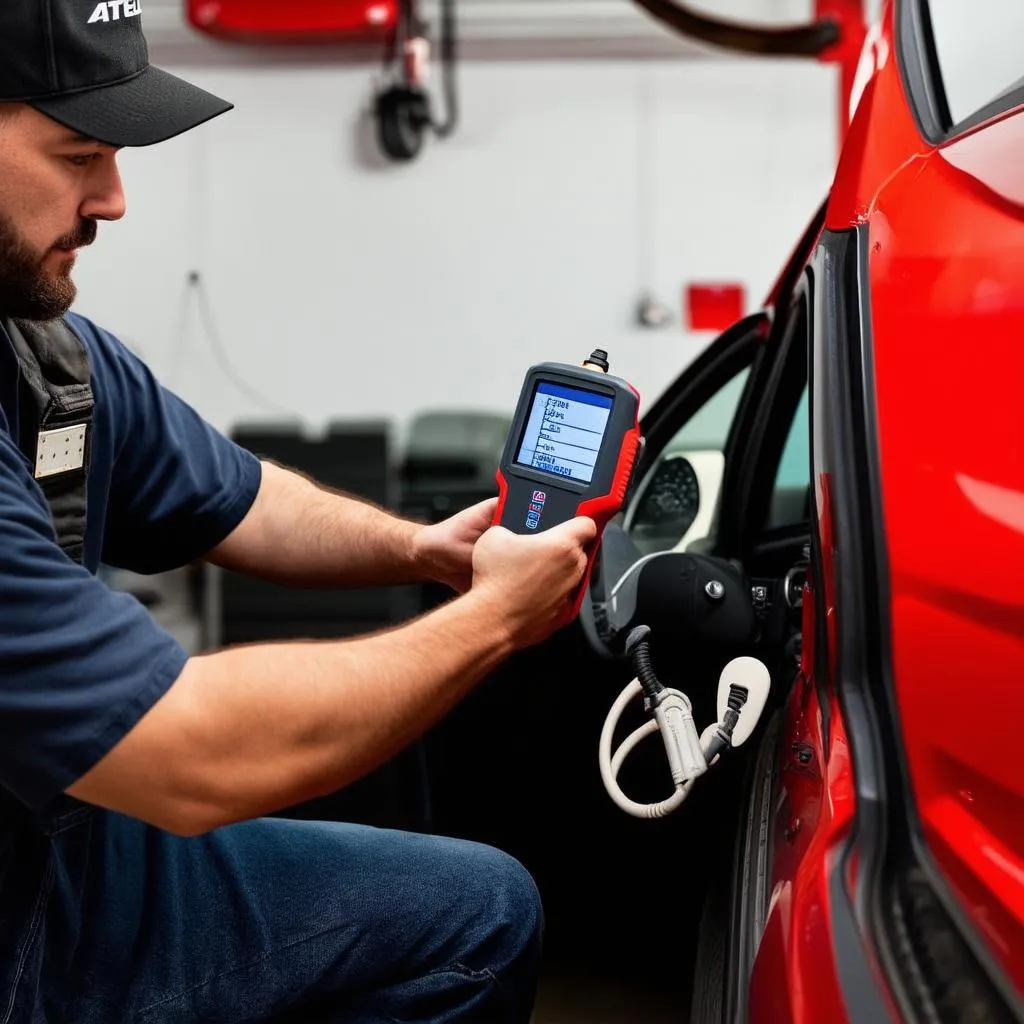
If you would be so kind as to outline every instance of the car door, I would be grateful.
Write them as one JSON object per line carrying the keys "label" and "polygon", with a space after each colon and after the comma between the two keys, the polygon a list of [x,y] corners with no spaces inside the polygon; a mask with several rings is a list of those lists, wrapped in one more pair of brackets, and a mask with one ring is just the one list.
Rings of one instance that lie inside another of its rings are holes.
{"label": "car door", "polygon": [[[783,1022],[834,1020],[1020,1020],[1024,940],[1019,913],[1024,846],[1020,839],[1021,774],[1011,755],[1024,707],[1017,679],[1024,664],[1018,577],[1024,558],[1019,521],[1008,510],[1024,487],[1019,431],[1020,291],[1024,197],[1019,170],[1024,131],[1019,52],[1011,46],[1019,5],[982,10],[917,0],[887,3],[865,54],[864,89],[838,169],[825,229],[811,265],[811,420],[814,522],[801,668],[780,726],[771,813],[762,817],[770,902],[749,988],[749,1013],[720,1019]],[[992,102],[966,104],[948,93],[949,53],[963,54],[977,43],[968,85],[1003,79]],[[956,28],[953,50],[934,33],[959,11],[970,19]],[[967,566],[993,567],[982,584]]]}
{"label": "car door", "polygon": [[[639,829],[612,805],[600,781],[596,752],[603,719],[631,671],[629,665],[601,655],[588,638],[582,617],[545,643],[515,656],[487,679],[424,738],[432,830],[498,845],[521,859],[538,879],[545,902],[550,945],[571,934],[575,944],[592,942],[595,955],[609,948],[608,935],[615,921],[632,922],[650,910],[639,906],[629,886],[609,886],[601,901],[605,926],[580,934],[577,925],[593,895],[579,869],[581,858],[593,860],[599,850],[601,861],[626,871],[660,855],[665,828]],[[654,544],[662,536],[676,543],[685,535],[695,544],[713,536],[718,497],[726,477],[730,448],[740,449],[734,438],[734,423],[741,407],[750,400],[757,371],[769,357],[770,313],[758,311],[720,335],[650,406],[641,423],[646,443],[625,515],[642,505],[661,509],[656,529],[645,540]],[[661,486],[664,468],[685,453],[697,463],[698,487],[668,497]],[[632,781],[653,795],[665,786],[664,752],[651,766],[640,757]],[[617,555],[615,540],[627,536],[621,514],[606,531],[598,565]],[[596,565],[593,580],[602,579]]]}
{"label": "car door", "polygon": [[[718,683],[723,667],[735,656],[752,655],[768,666],[774,691],[761,723],[745,747],[733,751],[702,778],[679,809],[659,825],[630,823],[616,808],[617,825],[645,849],[641,861],[672,864],[698,882],[673,898],[673,954],[679,964],[689,964],[713,928],[722,938],[728,930],[735,834],[761,749],[774,756],[780,707],[797,671],[802,614],[801,598],[811,532],[808,354],[809,322],[806,294],[800,280],[780,295],[754,355],[695,410],[691,393],[667,394],[646,434],[655,441],[623,520],[621,537],[612,529],[605,536],[619,562],[605,578],[616,578],[630,560],[683,550],[738,569],[747,586],[757,625],[751,637],[724,645],[652,633],[652,645],[661,644],[656,667],[662,682],[682,690],[690,699],[698,732],[715,720]],[[652,740],[645,760],[619,775],[628,796],[643,803],[665,797],[668,789],[664,749]],[[701,519],[700,510],[680,504],[679,494],[700,493],[701,474],[690,461],[717,453],[713,510],[704,529],[692,529]],[[707,442],[708,413],[729,391],[739,394],[721,452]],[[768,908],[763,892],[749,930],[748,971],[755,946],[753,936]],[[705,896],[718,883],[725,897],[709,922]],[[707,979],[723,960],[720,951],[700,973]],[[630,922],[633,927],[653,926],[655,919]]]}
{"label": "car door", "polygon": [[690,1019],[695,1024],[747,1020],[746,988],[769,912],[776,846],[768,837],[779,816],[778,758],[785,753],[781,737],[805,642],[803,598],[810,561],[813,526],[810,413],[812,392],[809,363],[812,313],[811,275],[805,267],[786,307],[776,317],[773,361],[764,367],[756,399],[744,409],[735,426],[738,447],[722,496],[714,553],[743,566],[760,619],[760,630],[751,649],[728,652],[757,656],[771,671],[772,691],[758,727],[743,749],[731,751],[727,767],[717,768],[700,785],[713,788],[716,806],[712,820],[700,823],[701,831],[712,828],[715,854],[702,873]]}
{"label": "car door", "polygon": [[[560,815],[576,832],[607,820],[593,753],[604,714],[628,667],[601,656],[589,641],[583,621],[577,620],[540,646],[515,655],[440,723],[427,739],[433,828],[473,838],[500,841],[505,847],[522,850],[530,819],[562,795],[571,801],[571,808]],[[770,318],[763,312],[746,317],[713,342],[652,404],[641,425],[647,444],[634,480],[647,495],[646,506],[656,505],[664,512],[646,543],[657,543],[660,536],[678,541],[683,534],[710,527],[724,473],[726,448],[737,409],[744,399],[754,366],[764,353]],[[671,453],[685,450],[700,464],[699,488],[683,490],[670,501],[662,492],[662,472]],[[618,558],[624,515],[620,514],[607,528],[592,577],[595,582],[602,578],[600,567]],[[565,724],[565,707],[573,706],[574,726],[568,733]],[[636,549],[629,547],[628,561],[632,561]],[[587,806],[586,814],[571,810]]]}

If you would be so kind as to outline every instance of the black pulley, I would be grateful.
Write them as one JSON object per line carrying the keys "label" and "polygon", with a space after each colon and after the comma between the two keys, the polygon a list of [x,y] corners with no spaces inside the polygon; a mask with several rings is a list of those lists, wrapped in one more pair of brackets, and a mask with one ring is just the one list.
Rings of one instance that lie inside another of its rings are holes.
{"label": "black pulley", "polygon": [[384,152],[395,161],[407,161],[413,159],[422,147],[425,132],[431,126],[431,120],[428,97],[422,89],[407,85],[393,85],[379,94],[376,99],[376,119],[379,144]]}

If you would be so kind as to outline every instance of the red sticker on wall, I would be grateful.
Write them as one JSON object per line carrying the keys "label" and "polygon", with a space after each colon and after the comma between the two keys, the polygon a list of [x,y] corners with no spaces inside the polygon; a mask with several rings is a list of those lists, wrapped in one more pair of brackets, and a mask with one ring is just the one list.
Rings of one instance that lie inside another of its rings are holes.
{"label": "red sticker on wall", "polygon": [[688,285],[685,290],[684,302],[685,306],[683,319],[690,331],[723,331],[742,318],[745,312],[745,289],[743,285],[731,283],[704,283]]}

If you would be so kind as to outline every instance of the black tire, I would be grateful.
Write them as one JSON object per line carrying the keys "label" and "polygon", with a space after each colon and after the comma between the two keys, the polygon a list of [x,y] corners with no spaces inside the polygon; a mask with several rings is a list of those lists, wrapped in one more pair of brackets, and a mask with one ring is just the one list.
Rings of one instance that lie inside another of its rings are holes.
{"label": "black tire", "polygon": [[761,735],[758,752],[744,778],[741,803],[734,840],[721,859],[723,869],[710,879],[700,919],[691,998],[690,1024],[732,1024],[746,1020],[746,985],[764,924],[770,876],[770,825],[781,711],[776,711],[768,721]]}

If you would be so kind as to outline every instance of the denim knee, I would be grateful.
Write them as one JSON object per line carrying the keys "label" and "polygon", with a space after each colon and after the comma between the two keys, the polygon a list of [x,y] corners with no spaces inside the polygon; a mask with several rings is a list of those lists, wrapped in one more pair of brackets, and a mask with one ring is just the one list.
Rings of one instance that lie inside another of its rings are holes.
{"label": "denim knee", "polygon": [[476,956],[480,967],[494,972],[499,979],[504,975],[513,975],[524,980],[538,970],[544,931],[544,918],[541,897],[534,879],[523,865],[513,857],[500,851],[488,849],[486,854],[487,862],[484,872],[488,893],[488,916],[491,926],[489,934],[483,935]]}

